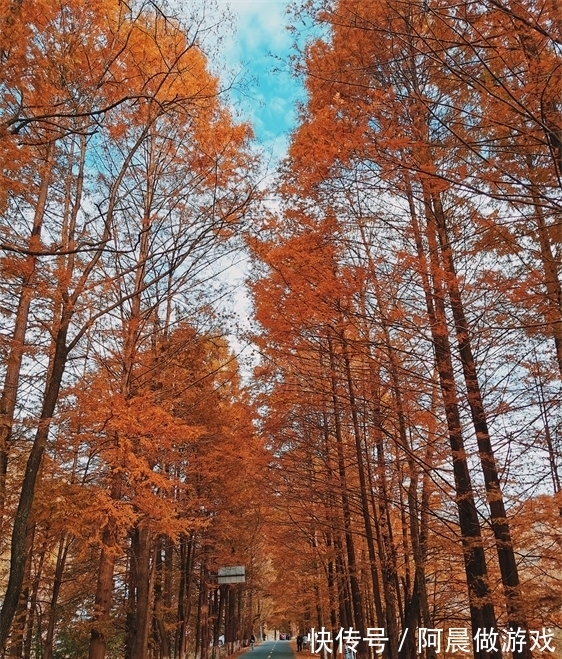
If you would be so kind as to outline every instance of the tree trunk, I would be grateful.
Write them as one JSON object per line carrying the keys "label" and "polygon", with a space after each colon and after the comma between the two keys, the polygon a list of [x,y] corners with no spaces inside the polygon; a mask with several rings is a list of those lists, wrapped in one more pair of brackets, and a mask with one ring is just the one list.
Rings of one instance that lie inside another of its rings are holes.
{"label": "tree trunk", "polygon": [[157,548],[155,562],[156,577],[154,588],[154,618],[157,638],[158,642],[160,659],[170,659],[171,654],[168,634],[165,626],[163,609],[164,605],[164,596],[163,589],[165,558],[163,559],[162,554],[164,553],[162,545],[165,541],[161,536],[157,543]]}
{"label": "tree trunk", "polygon": [[[89,659],[104,659],[105,655],[107,630],[109,624],[113,589],[113,577],[115,557],[118,550],[118,538],[114,523],[110,519],[102,533],[102,546],[97,577],[93,619],[90,635]],[[122,473],[117,470],[112,474],[111,499],[115,501],[121,499],[122,483]]]}
{"label": "tree trunk", "polygon": [[56,619],[56,609],[61,586],[64,569],[69,548],[72,540],[68,540],[63,533],[60,538],[55,570],[49,615],[47,626],[47,630],[42,659],[52,659],[53,653],[53,644]]}
{"label": "tree trunk", "polygon": [[[45,538],[40,554],[32,584],[31,593],[29,600],[29,609],[27,614],[25,638],[23,648],[23,654],[17,656],[21,656],[25,659],[30,659],[31,653],[31,648],[36,614],[37,616],[39,625],[41,614],[37,615],[38,611],[38,603],[43,567],[47,556],[48,544],[48,540]],[[32,555],[33,548],[29,551]],[[41,638],[40,632],[37,638]]]}
{"label": "tree trunk", "polygon": [[131,649],[131,659],[145,659],[148,651],[148,640],[152,608],[151,577],[150,565],[151,543],[151,532],[145,525],[135,527],[131,534],[131,563],[135,595],[134,600],[135,608],[127,628],[128,644]]}
{"label": "tree trunk", "polygon": [[[379,322],[383,330],[384,342],[388,359],[388,367],[391,379],[398,425],[398,442],[407,461],[410,483],[408,489],[408,504],[409,526],[415,570],[414,586],[412,592],[408,594],[409,588],[405,587],[405,599],[406,603],[403,627],[413,633],[405,639],[401,657],[414,657],[416,650],[414,639],[421,607],[425,611],[429,611],[425,580],[425,560],[420,549],[419,511],[417,490],[419,467],[407,437],[405,415],[396,352],[393,345],[387,319],[386,307],[361,218],[357,217],[357,222],[366,256],[370,277],[379,311]],[[380,380],[373,371],[372,359],[370,355],[372,378],[372,382]],[[434,650],[430,649],[429,659],[433,658]],[[425,460],[425,466],[432,463]],[[407,526],[403,525],[404,533]],[[378,391],[373,395],[378,396]],[[380,406],[379,400],[376,406]]]}
{"label": "tree trunk", "polygon": [[331,386],[335,428],[337,454],[341,493],[341,503],[344,522],[344,533],[346,548],[354,618],[353,623],[354,628],[360,630],[364,629],[362,598],[359,583],[352,528],[351,515],[346,477],[343,436],[342,436],[339,398],[337,392],[337,386],[335,364],[335,357],[333,352],[331,340],[328,336],[331,374]]}
{"label": "tree trunk", "polygon": [[[467,460],[458,405],[458,398],[453,368],[445,310],[444,295],[439,274],[440,266],[437,257],[437,246],[430,232],[428,239],[428,244],[431,262],[431,273],[433,277],[433,289],[430,282],[429,272],[414,204],[412,191],[408,188],[408,198],[410,209],[410,217],[417,250],[420,274],[432,336],[436,367],[445,411],[453,466],[455,489],[468,589],[472,631],[473,638],[480,628],[496,628],[496,620],[488,577],[486,562],[480,527]],[[474,644],[475,659],[500,659],[501,652],[477,651]]]}
{"label": "tree trunk", "polygon": [[378,525],[380,536],[380,554],[383,573],[383,581],[386,605],[386,617],[389,642],[388,646],[389,658],[397,659],[399,646],[398,615],[399,604],[398,599],[398,582],[395,549],[392,541],[389,520],[389,494],[387,490],[386,475],[386,468],[384,456],[384,448],[380,423],[380,416],[376,414],[379,420],[375,422],[377,463],[376,468],[376,487],[378,491]]}
{"label": "tree trunk", "polygon": [[[342,334],[341,341],[345,367],[353,426],[361,499],[361,508],[365,529],[371,572],[371,579],[378,620],[382,623],[384,618],[382,609],[381,596],[379,585],[379,577],[377,569],[377,559],[374,544],[374,538],[371,520],[364,461],[363,442],[360,429],[356,398],[346,337]],[[362,639],[366,633],[366,629],[359,629]]]}
{"label": "tree trunk", "polygon": [[[490,513],[491,524],[495,539],[510,628],[515,631],[520,628],[527,630],[517,565],[497,467],[492,446],[469,334],[468,323],[466,319],[452,253],[449,241],[445,216],[439,196],[433,195],[427,224],[434,222],[439,241],[439,246],[442,253],[446,284],[454,319],[459,353],[461,360],[472,421],[476,435]],[[527,642],[520,651],[515,649],[513,653],[513,659],[527,659],[529,655],[529,646]]]}
{"label": "tree trunk", "polygon": [[[32,553],[35,537],[36,524],[33,524],[31,529],[28,530],[26,541],[26,554],[25,567],[24,586],[20,595],[16,611],[14,617],[14,621],[9,646],[6,653],[6,657],[14,657],[21,658],[23,653],[24,641],[28,607],[31,577],[32,557]],[[43,559],[45,548],[43,548],[41,559]]]}
{"label": "tree trunk", "polygon": [[[330,624],[332,629],[335,629],[337,625],[337,618],[336,601],[337,601],[335,585],[336,578],[335,571],[335,560],[329,560],[327,564],[327,582],[330,612]],[[333,545],[332,542],[332,534],[329,530],[326,535],[325,543],[329,553]]]}
{"label": "tree trunk", "polygon": [[[332,629],[336,629],[338,618],[341,627],[348,629],[353,625],[353,618],[351,604],[351,596],[347,568],[344,555],[341,537],[342,520],[341,515],[341,506],[338,502],[336,494],[332,489],[327,492],[326,513],[330,528],[329,537],[333,543],[334,559],[334,593],[338,608],[332,623]],[[332,462],[332,448],[330,438],[330,431],[328,423],[328,413],[324,410],[322,414],[323,449],[325,458],[328,481],[332,482],[337,477]]]}
{"label": "tree trunk", "polygon": [[[180,581],[178,595],[178,606],[177,611],[178,629],[176,637],[176,654],[179,659],[184,659],[186,655],[187,639],[187,629],[190,612],[191,590],[193,556],[195,543],[193,535],[187,539],[184,535],[180,542]],[[226,631],[225,633],[225,643],[226,641]]]}
{"label": "tree trunk", "polygon": [[66,308],[56,338],[56,346],[50,376],[47,382],[42,408],[34,441],[29,455],[12,532],[9,580],[4,601],[0,615],[0,650],[5,646],[23,583],[26,557],[25,546],[26,531],[30,516],[40,467],[44,451],[47,444],[51,422],[56,406],[68,355],[66,339],[72,312]]}
{"label": "tree trunk", "polygon": [[[25,258],[24,273],[9,351],[6,361],[6,369],[2,394],[0,401],[0,535],[2,534],[6,489],[6,478],[8,466],[8,459],[17,398],[18,387],[31,302],[33,295],[38,256],[31,254]],[[39,250],[41,243],[41,234],[52,169],[52,156],[54,142],[50,142],[47,151],[41,173],[41,180],[28,247],[30,251]]]}
{"label": "tree trunk", "polygon": [[225,616],[225,600],[226,586],[223,584],[221,584],[218,589],[219,601],[218,605],[217,620],[213,642],[214,646],[218,647],[219,643],[220,632]]}
{"label": "tree trunk", "polygon": [[[534,204],[533,213],[533,219],[537,228],[537,238],[544,276],[544,285],[546,289],[546,308],[544,315],[547,322],[554,342],[556,358],[560,377],[562,377],[562,288],[559,277],[559,262],[553,253],[549,228],[546,223],[543,210],[540,203],[540,197],[536,186],[532,183],[530,190]],[[530,157],[527,157],[528,175],[532,182],[534,174],[530,160]]]}

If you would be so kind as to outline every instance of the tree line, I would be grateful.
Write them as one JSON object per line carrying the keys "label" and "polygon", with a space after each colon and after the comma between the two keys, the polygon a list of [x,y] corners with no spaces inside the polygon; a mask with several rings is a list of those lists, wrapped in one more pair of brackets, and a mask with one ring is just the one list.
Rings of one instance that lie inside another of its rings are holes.
{"label": "tree line", "polygon": [[[260,375],[268,382],[261,429],[276,451],[283,472],[279,506],[298,528],[300,555],[294,557],[308,592],[300,597],[300,627],[332,630],[353,629],[366,638],[368,628],[384,628],[387,639],[383,655],[392,658],[435,657],[437,649],[419,642],[421,629],[464,628],[474,658],[527,658],[545,651],[533,630],[559,637],[561,592],[556,552],[560,545],[560,443],[561,313],[560,246],[562,151],[560,7],[554,2],[433,2],[341,0],[333,3],[310,3],[301,10],[319,26],[320,37],[308,42],[296,64],[308,92],[277,183],[282,209],[267,221],[252,246],[257,265],[252,283],[258,326],[255,339],[265,357]],[[490,645],[479,642],[479,630],[502,630],[504,640]],[[364,643],[358,651],[365,656],[375,651]]]}
{"label": "tree line", "polygon": [[[237,364],[214,308],[216,264],[238,252],[242,222],[255,192],[255,158],[250,149],[251,128],[234,120],[222,98],[221,82],[210,72],[202,44],[207,28],[197,17],[183,22],[158,3],[88,2],[67,3],[6,1],[1,4],[1,256],[2,394],[0,401],[0,497],[2,609],[0,615],[0,650],[3,657],[168,657],[205,656],[223,633],[230,651],[250,635],[262,571],[255,530],[261,526],[260,496],[249,475],[265,459],[253,427],[250,400],[240,384]],[[247,589],[217,585],[218,565],[246,564]]]}

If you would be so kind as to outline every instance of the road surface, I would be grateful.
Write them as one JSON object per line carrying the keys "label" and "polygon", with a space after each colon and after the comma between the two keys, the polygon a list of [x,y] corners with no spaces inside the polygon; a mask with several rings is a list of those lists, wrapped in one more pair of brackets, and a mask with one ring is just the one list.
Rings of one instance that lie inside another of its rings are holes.
{"label": "road surface", "polygon": [[250,650],[243,655],[244,659],[295,659],[295,655],[291,647],[290,641],[280,640],[275,641],[266,641],[255,645],[254,651]]}

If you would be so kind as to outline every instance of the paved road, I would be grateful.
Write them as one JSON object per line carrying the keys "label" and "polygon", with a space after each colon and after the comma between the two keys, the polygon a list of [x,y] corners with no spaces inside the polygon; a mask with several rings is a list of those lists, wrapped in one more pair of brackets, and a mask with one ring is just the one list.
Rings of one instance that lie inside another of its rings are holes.
{"label": "paved road", "polygon": [[291,647],[290,641],[278,640],[276,641],[266,641],[256,645],[253,651],[249,651],[244,654],[244,659],[295,659],[295,656]]}

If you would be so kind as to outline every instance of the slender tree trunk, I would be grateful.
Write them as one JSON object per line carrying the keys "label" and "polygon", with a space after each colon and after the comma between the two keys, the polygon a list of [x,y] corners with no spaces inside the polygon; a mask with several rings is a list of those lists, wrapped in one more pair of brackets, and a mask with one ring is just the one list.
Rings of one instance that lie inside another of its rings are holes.
{"label": "slender tree trunk", "polygon": [[52,659],[53,653],[53,644],[56,621],[56,612],[58,599],[62,583],[62,579],[68,553],[73,538],[67,539],[66,534],[62,534],[59,543],[51,599],[44,650],[42,659]]}
{"label": "slender tree trunk", "polygon": [[[29,599],[31,578],[32,555],[35,538],[36,527],[34,523],[28,531],[26,539],[26,556],[25,567],[24,586],[20,595],[16,611],[14,615],[14,619],[9,646],[6,653],[6,657],[16,657],[21,658],[23,651]],[[44,556],[45,546],[41,554],[41,563]]]}
{"label": "slender tree trunk", "polygon": [[[429,470],[424,470],[422,484],[419,540],[418,549],[420,556],[420,564],[425,566],[428,548],[427,544],[428,540],[430,501],[432,490],[432,480]],[[431,402],[431,413],[427,433],[427,446],[424,463],[428,465],[433,465],[435,451],[434,447],[437,442],[436,424],[438,401],[438,386],[435,375],[432,385]],[[421,573],[416,568],[416,577],[420,594],[420,603],[422,623],[427,628],[434,628],[434,617],[430,615],[429,601],[427,596],[426,577],[425,570]]]}
{"label": "slender tree trunk", "polygon": [[[339,626],[335,623],[339,617],[340,626],[346,629],[352,628],[353,618],[351,604],[352,599],[349,584],[349,572],[346,565],[341,538],[341,529],[343,525],[341,514],[341,506],[338,502],[336,493],[332,489],[327,492],[326,513],[330,527],[330,537],[333,543],[334,553],[334,574],[335,598],[338,608],[336,619],[332,626],[333,630]],[[327,480],[332,483],[337,477],[337,473],[332,463],[332,444],[330,440],[330,431],[328,423],[328,412],[322,411],[323,450],[325,457]]]}
{"label": "slender tree trunk", "polygon": [[[473,638],[481,628],[496,628],[496,618],[492,600],[480,527],[467,460],[458,405],[458,398],[452,363],[452,354],[449,341],[444,298],[439,272],[441,268],[437,258],[437,245],[430,232],[428,239],[428,245],[431,262],[431,271],[434,281],[432,289],[429,272],[411,189],[407,189],[412,227],[418,255],[419,270],[425,297],[439,381],[445,412],[452,458],[455,489],[469,597],[472,631]],[[499,659],[501,652],[478,651],[474,645],[475,659]]]}
{"label": "slender tree trunk", "polygon": [[[544,276],[544,285],[546,289],[546,308],[544,315],[549,327],[554,343],[557,363],[560,376],[562,377],[562,287],[559,276],[559,262],[553,253],[549,229],[546,223],[543,210],[541,206],[539,193],[535,185],[531,185],[531,193],[534,205],[533,212],[533,219],[537,228],[537,239],[539,246],[539,250]],[[528,172],[529,179],[533,180],[534,172],[529,158],[527,158]]]}
{"label": "slender tree trunk", "polygon": [[[446,275],[445,279],[454,319],[459,353],[461,360],[472,420],[477,440],[480,460],[483,472],[492,529],[495,539],[510,628],[515,631],[519,629],[527,630],[517,565],[497,467],[493,450],[471,344],[468,325],[461,296],[446,224],[446,219],[439,196],[434,195],[432,199],[431,212],[428,218],[428,223],[435,222]],[[529,646],[527,642],[520,651],[515,649],[513,653],[514,659],[527,659],[529,655]]]}
{"label": "slender tree trunk", "polygon": [[[199,604],[196,631],[196,646],[195,655],[196,659],[207,659],[210,639],[209,628],[209,599],[208,576],[208,569],[206,565],[206,557],[203,555],[200,569]],[[203,553],[206,553],[206,548]]]}
{"label": "slender tree trunk", "polygon": [[[537,391],[538,404],[543,424],[546,442],[549,458],[549,464],[554,494],[559,493],[562,489],[561,481],[558,464],[558,456],[554,445],[546,402],[544,388],[542,378],[540,372],[538,372],[535,379]],[[562,507],[559,512],[562,516]]]}
{"label": "slender tree trunk", "polygon": [[154,589],[154,619],[158,642],[160,659],[170,659],[171,654],[168,634],[165,626],[163,609],[164,603],[163,583],[164,579],[165,560],[162,555],[164,552],[163,545],[165,541],[161,536],[157,542],[157,546],[155,564],[156,575]]}
{"label": "slender tree trunk", "polygon": [[[23,278],[6,365],[2,394],[0,398],[0,535],[2,532],[6,492],[6,478],[8,466],[8,460],[16,402],[30,308],[35,284],[38,257],[31,253],[25,260]],[[48,145],[44,163],[40,172],[41,180],[28,247],[30,251],[39,250],[41,245],[41,234],[52,170],[52,157],[54,141]]]}
{"label": "slender tree trunk", "polygon": [[[113,589],[113,577],[115,557],[118,550],[118,538],[115,526],[110,519],[102,533],[102,544],[96,586],[93,621],[90,634],[89,659],[104,659],[106,646],[107,628],[109,624]],[[121,499],[122,483],[122,474],[120,470],[115,470],[113,474],[110,495],[112,500],[117,501]]]}
{"label": "slender tree trunk", "polygon": [[164,575],[164,581],[163,585],[164,589],[164,604],[167,609],[170,610],[172,606],[173,596],[174,580],[174,544],[171,539],[167,537],[163,539],[164,545],[164,563],[163,567]]}
{"label": "slender tree trunk", "polygon": [[66,339],[72,313],[71,309],[65,309],[56,339],[56,346],[50,376],[47,383],[37,430],[27,463],[12,532],[10,567],[9,579],[5,597],[0,616],[0,649],[5,646],[23,583],[26,557],[25,546],[26,531],[29,520],[40,467],[44,451],[47,444],[51,422],[57,403],[68,354]]}
{"label": "slender tree trunk", "polygon": [[388,511],[389,503],[389,494],[387,490],[386,475],[386,468],[384,456],[384,445],[382,439],[382,433],[378,432],[376,443],[377,460],[376,471],[376,479],[378,494],[377,500],[378,504],[378,524],[381,542],[380,549],[386,605],[386,615],[389,644],[389,655],[391,659],[397,659],[399,643],[398,622],[399,615],[398,586],[397,570],[395,550],[392,542]]}
{"label": "slender tree trunk", "polygon": [[338,586],[339,612],[340,625],[346,629],[353,627],[352,594],[351,594],[349,578],[349,570],[347,566],[343,547],[343,543],[339,534],[335,539],[336,555],[336,570]]}
{"label": "slender tree trunk", "polygon": [[[412,635],[406,638],[403,646],[402,657],[414,657],[416,650],[414,639],[418,621],[420,607],[428,612],[427,596],[425,582],[425,561],[420,550],[419,510],[417,489],[418,485],[418,465],[407,437],[406,429],[407,425],[402,396],[396,352],[393,345],[387,320],[387,312],[382,293],[369,247],[361,217],[357,217],[362,243],[364,247],[372,285],[379,311],[379,322],[382,327],[392,385],[398,425],[398,440],[408,463],[408,474],[410,481],[408,488],[408,504],[409,526],[415,569],[414,590],[409,594],[409,587],[405,587],[405,598],[406,602],[403,628],[412,630]],[[429,659],[433,658],[434,650],[429,649]],[[406,531],[405,523],[402,528]],[[426,461],[426,465],[432,464]]]}
{"label": "slender tree trunk", "polygon": [[354,619],[353,624],[354,628],[359,630],[364,629],[362,599],[359,583],[352,528],[351,516],[345,466],[344,445],[341,426],[341,416],[336,377],[335,360],[331,340],[329,337],[329,352],[331,372],[332,402],[333,402],[338,468],[340,480],[342,510],[344,522],[344,533],[347,555]]}
{"label": "slender tree trunk", "polygon": [[225,638],[229,645],[227,649],[227,653],[230,654],[234,653],[235,641],[237,640],[236,633],[236,589],[231,585],[229,585],[227,593],[228,593],[228,597],[226,609],[227,609],[227,623],[225,626]]}
{"label": "slender tree trunk", "polygon": [[224,584],[221,584],[218,589],[219,599],[219,603],[217,615],[217,623],[215,627],[215,635],[213,641],[214,646],[218,647],[219,645],[220,630],[221,630],[225,616],[225,598],[226,588]]}
{"label": "slender tree trunk", "polygon": [[[361,508],[364,524],[371,571],[371,578],[378,619],[382,622],[383,616],[381,597],[379,586],[379,577],[377,569],[377,559],[374,544],[374,537],[372,528],[364,463],[363,444],[360,428],[355,391],[352,374],[347,342],[343,334],[341,339],[349,396],[353,426],[361,499]],[[366,633],[366,629],[360,629],[362,639]]]}
{"label": "slender tree trunk", "polygon": [[148,639],[151,619],[152,605],[150,558],[151,552],[151,532],[145,525],[141,525],[132,530],[131,537],[131,558],[133,581],[135,592],[134,602],[135,608],[130,618],[127,630],[128,644],[131,649],[131,659],[145,659],[148,651]]}
{"label": "slender tree trunk", "polygon": [[[332,629],[335,629],[337,625],[337,612],[336,608],[337,604],[336,590],[335,586],[336,582],[335,561],[330,559],[327,564],[327,583],[330,613],[330,624]],[[333,546],[331,530],[326,533],[326,538],[325,542],[327,550],[330,554]]]}
{"label": "slender tree trunk", "polygon": [[[27,613],[25,638],[23,648],[23,654],[17,656],[21,656],[25,659],[30,659],[31,655],[31,649],[36,615],[39,623],[42,616],[38,615],[38,609],[39,591],[41,584],[43,569],[48,550],[48,541],[46,538],[39,554],[39,559],[37,563],[31,589],[31,595],[29,599],[29,609]],[[30,554],[33,554],[33,548],[31,548]],[[38,638],[42,637],[38,632]]]}
{"label": "slender tree trunk", "polygon": [[[194,545],[195,544],[193,536],[188,537],[190,538],[183,537],[180,543],[180,580],[178,596],[178,607],[177,611],[178,627],[178,631],[176,637],[176,656],[180,659],[184,659],[186,655],[187,629],[190,611],[192,572]],[[226,632],[225,634],[225,644],[226,642]]]}
{"label": "slender tree trunk", "polygon": [[316,613],[317,628],[319,629],[323,628],[325,624],[324,619],[321,601],[320,589],[316,580],[315,580],[313,588],[314,592],[314,596]]}

